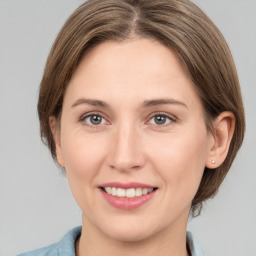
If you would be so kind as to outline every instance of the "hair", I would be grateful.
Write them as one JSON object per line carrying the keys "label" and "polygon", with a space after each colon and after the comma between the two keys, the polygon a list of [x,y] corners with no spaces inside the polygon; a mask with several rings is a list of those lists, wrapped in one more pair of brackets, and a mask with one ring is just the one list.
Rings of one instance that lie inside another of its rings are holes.
{"label": "hair", "polygon": [[54,159],[56,160],[55,143],[49,124],[49,117],[53,116],[60,121],[64,94],[69,82],[81,59],[91,48],[105,41],[111,40],[120,42],[124,40],[135,38],[147,38],[156,40],[174,51],[180,59],[184,69],[194,85],[195,89],[201,100],[205,113],[205,121],[208,130],[213,131],[212,122],[222,111],[231,111],[235,117],[235,130],[227,156],[222,165],[212,171],[206,167],[198,190],[192,202],[191,211],[193,216],[199,215],[205,200],[214,196],[226,175],[242,143],[245,129],[245,122],[244,111],[239,82],[234,62],[228,46],[220,31],[201,9],[188,0],[160,0],[156,1],[146,0],[88,0],[74,11],[60,31],[53,45],[47,60],[40,88],[38,107],[41,137],[43,141],[49,148]]}

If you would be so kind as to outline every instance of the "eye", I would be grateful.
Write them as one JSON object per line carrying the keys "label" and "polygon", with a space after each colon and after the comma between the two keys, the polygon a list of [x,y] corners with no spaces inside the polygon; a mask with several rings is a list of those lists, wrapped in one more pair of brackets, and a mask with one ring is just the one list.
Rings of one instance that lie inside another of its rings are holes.
{"label": "eye", "polygon": [[173,121],[174,121],[172,118],[164,114],[157,114],[150,118],[149,123],[155,125],[159,125],[159,126],[163,125],[167,125],[171,123]]}
{"label": "eye", "polygon": [[92,126],[100,126],[98,125],[106,124],[107,123],[106,119],[104,119],[101,115],[95,114],[91,114],[89,115],[88,115],[82,118],[81,120],[84,121],[87,125]]}

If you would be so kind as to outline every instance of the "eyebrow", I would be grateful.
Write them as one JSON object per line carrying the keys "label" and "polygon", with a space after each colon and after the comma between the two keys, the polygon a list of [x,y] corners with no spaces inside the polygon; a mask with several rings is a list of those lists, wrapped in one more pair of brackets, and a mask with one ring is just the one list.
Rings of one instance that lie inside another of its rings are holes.
{"label": "eyebrow", "polygon": [[143,106],[148,107],[159,105],[169,104],[180,105],[185,107],[188,108],[188,106],[184,103],[180,101],[173,99],[156,99],[152,100],[148,100],[144,101]]}
{"label": "eyebrow", "polygon": [[[150,107],[158,105],[172,104],[176,105],[180,105],[185,107],[188,108],[186,104],[180,101],[173,99],[155,99],[151,100],[145,100],[143,103],[143,107]],[[73,103],[71,107],[73,108],[74,107],[85,104],[89,104],[89,105],[101,107],[106,108],[110,108],[110,106],[105,102],[100,100],[92,99],[80,98]]]}
{"label": "eyebrow", "polygon": [[94,99],[92,99],[81,98],[77,100],[72,104],[71,108],[72,106],[72,108],[80,105],[87,104],[94,106],[109,108],[109,105],[103,101]]}

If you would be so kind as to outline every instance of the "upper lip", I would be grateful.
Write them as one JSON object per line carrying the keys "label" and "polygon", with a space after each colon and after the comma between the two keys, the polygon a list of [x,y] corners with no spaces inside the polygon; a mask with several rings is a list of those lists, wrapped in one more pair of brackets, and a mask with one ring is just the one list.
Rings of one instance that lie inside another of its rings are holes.
{"label": "upper lip", "polygon": [[135,182],[124,183],[122,182],[109,182],[107,183],[102,184],[98,187],[113,187],[126,189],[135,188],[155,188],[157,187],[147,184],[146,184]]}

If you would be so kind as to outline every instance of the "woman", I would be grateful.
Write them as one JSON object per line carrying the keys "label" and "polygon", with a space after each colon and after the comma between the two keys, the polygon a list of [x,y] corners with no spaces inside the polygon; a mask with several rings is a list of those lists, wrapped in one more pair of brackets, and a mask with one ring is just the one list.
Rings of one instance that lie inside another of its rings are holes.
{"label": "woman", "polygon": [[238,79],[232,57],[225,41],[220,32],[204,13],[188,0],[163,0],[159,1],[137,0],[89,0],[78,8],[65,23],[50,52],[41,84],[38,107],[42,138],[48,146],[54,158],[65,171],[72,193],[82,211],[82,226],[72,230],[58,243],[23,255],[141,255],[204,255],[198,244],[186,229],[189,213],[195,216],[200,214],[203,202],[214,195],[225,177],[242,142],[245,127],[243,106]]}

